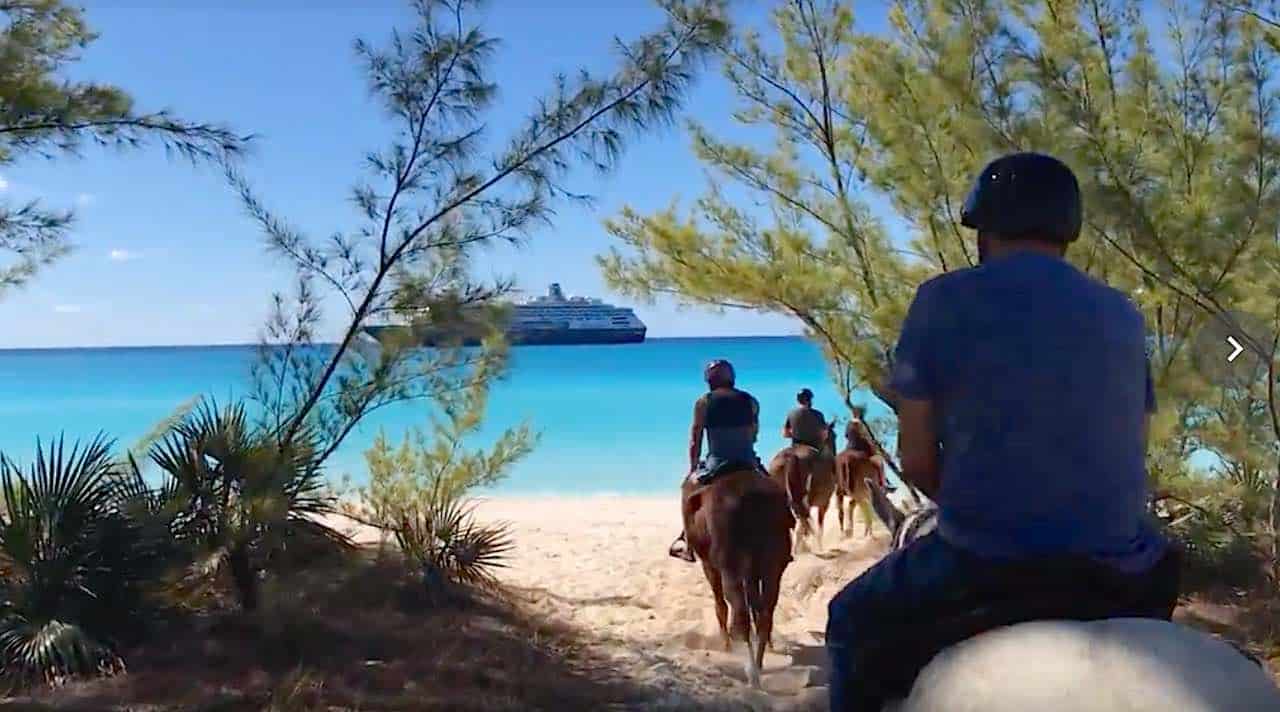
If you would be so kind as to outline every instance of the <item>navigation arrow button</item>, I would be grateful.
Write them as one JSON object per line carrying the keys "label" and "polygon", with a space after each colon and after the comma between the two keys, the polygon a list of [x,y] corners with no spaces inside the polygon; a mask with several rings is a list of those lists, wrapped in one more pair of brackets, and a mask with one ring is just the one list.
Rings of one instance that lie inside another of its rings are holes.
{"label": "navigation arrow button", "polygon": [[1226,341],[1233,347],[1233,351],[1227,356],[1227,362],[1231,363],[1242,353],[1244,349],[1240,343],[1232,336],[1227,336]]}

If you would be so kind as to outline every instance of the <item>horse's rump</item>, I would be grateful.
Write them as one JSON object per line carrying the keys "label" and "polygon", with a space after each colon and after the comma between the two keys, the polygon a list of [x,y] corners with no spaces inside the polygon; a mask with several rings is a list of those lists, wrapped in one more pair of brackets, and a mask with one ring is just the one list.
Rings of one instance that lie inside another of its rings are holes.
{"label": "horse's rump", "polygon": [[793,517],[803,520],[807,519],[809,506],[809,480],[811,472],[810,464],[812,460],[803,458],[796,450],[803,449],[811,453],[817,452],[807,446],[783,448],[770,462],[769,469],[772,479],[782,487]]}
{"label": "horse's rump", "polygon": [[837,456],[836,470],[837,488],[841,494],[857,499],[865,499],[869,494],[865,480],[869,478],[884,486],[883,460],[877,455],[870,452],[851,449],[846,449]]}
{"label": "horse's rump", "polygon": [[709,486],[702,496],[705,501],[701,510],[710,544],[709,560],[719,571],[730,576],[755,579],[765,575],[758,567],[768,564],[765,560],[780,550],[783,557],[788,555],[789,543],[785,533],[794,526],[795,520],[787,505],[787,495],[777,482],[754,473],[734,473]]}

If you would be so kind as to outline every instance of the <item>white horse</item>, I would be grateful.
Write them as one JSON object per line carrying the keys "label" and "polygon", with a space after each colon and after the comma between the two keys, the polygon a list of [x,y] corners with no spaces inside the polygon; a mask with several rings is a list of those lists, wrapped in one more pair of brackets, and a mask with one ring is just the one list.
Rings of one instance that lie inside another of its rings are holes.
{"label": "white horse", "polygon": [[[1032,621],[991,630],[942,651],[919,673],[908,698],[885,705],[884,712],[1080,712],[1249,712],[1280,711],[1280,690],[1267,673],[1228,643],[1191,628],[1163,620],[1120,618],[1086,622],[1063,620]],[[875,511],[892,533],[893,548],[901,548],[936,528],[936,508],[929,506],[904,515],[875,483],[869,481]]]}

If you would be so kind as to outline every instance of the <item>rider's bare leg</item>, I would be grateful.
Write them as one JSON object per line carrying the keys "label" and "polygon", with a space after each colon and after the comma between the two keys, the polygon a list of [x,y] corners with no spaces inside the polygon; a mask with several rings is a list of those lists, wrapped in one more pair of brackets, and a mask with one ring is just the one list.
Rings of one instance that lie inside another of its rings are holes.
{"label": "rider's bare leg", "polygon": [[694,484],[691,476],[686,478],[681,487],[682,493],[681,502],[683,527],[681,533],[669,548],[669,555],[691,563],[696,561],[695,555],[687,539],[687,529],[692,517],[691,504],[689,500],[689,495],[693,488]]}

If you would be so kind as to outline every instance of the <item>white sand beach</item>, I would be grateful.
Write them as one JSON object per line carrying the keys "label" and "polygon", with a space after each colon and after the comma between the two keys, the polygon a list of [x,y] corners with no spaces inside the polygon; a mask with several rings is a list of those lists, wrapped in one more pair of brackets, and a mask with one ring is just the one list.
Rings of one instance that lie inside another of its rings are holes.
{"label": "white sand beach", "polygon": [[[481,520],[509,522],[516,537],[516,547],[501,577],[537,611],[578,628],[635,680],[670,691],[673,701],[679,699],[761,709],[825,709],[825,675],[821,632],[825,627],[827,602],[840,588],[884,553],[887,535],[878,523],[872,538],[861,538],[862,522],[857,520],[857,537],[841,539],[834,510],[828,512],[821,553],[802,554],[787,568],[775,621],[775,653],[767,655],[763,680],[766,693],[754,692],[746,685],[741,652],[722,653],[709,589],[700,566],[668,557],[667,547],[679,530],[678,496],[668,498],[619,496],[492,498],[481,501],[476,514]],[[377,540],[372,531],[349,528],[361,541]]]}

